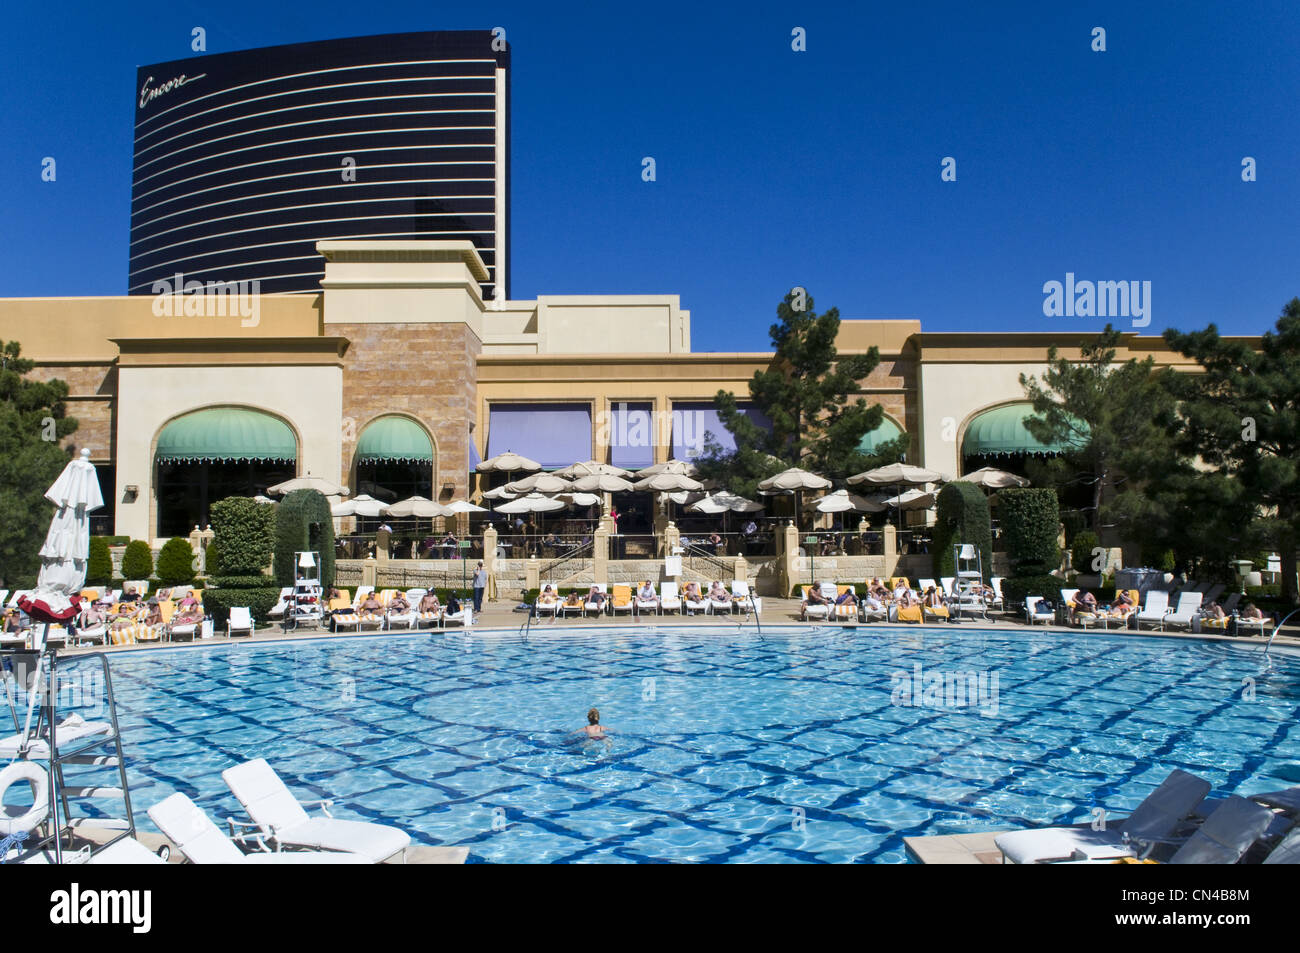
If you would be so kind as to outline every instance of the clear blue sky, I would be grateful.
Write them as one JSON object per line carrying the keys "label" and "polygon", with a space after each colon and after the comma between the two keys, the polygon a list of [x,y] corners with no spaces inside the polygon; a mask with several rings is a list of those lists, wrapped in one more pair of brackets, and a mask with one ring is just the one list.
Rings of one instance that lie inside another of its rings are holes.
{"label": "clear blue sky", "polygon": [[[1300,56],[1300,4],[1278,0],[1260,3],[722,4],[384,3],[173,0],[167,3],[26,5],[6,9],[0,39],[4,250],[0,258],[0,296],[125,294],[135,66],[190,56],[190,29],[206,27],[209,53],[325,38],[413,30],[506,28],[513,59],[513,296],[576,293],[674,293],[692,311],[695,350],[765,350],[776,303],[793,284],[808,287],[819,310],[836,304],[845,318],[909,317],[930,331],[993,330],[1100,330],[1105,318],[1043,317],[1043,282],[1065,278],[1151,281],[1153,331],[1218,324],[1226,332],[1260,333],[1300,289]],[[41,158],[57,158],[57,182],[40,181]],[[940,161],[957,159],[957,182],[940,182]],[[657,159],[657,182],[641,181],[642,156]],[[807,29],[807,52],[791,51],[791,29]],[[1258,160],[1258,181],[1241,181],[1244,156]],[[1095,26],[1106,28],[1106,53],[1090,50]]]}

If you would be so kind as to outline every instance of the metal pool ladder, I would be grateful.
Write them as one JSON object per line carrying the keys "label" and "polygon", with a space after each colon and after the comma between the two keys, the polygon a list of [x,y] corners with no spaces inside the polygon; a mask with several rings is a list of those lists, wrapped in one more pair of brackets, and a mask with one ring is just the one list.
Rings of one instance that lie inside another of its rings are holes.
{"label": "metal pool ladder", "polygon": [[1300,613],[1300,609],[1296,609],[1279,621],[1263,648],[1264,657],[1268,662],[1268,667],[1265,671],[1271,671],[1272,667],[1272,661],[1269,652],[1274,640],[1285,622],[1293,616]]}

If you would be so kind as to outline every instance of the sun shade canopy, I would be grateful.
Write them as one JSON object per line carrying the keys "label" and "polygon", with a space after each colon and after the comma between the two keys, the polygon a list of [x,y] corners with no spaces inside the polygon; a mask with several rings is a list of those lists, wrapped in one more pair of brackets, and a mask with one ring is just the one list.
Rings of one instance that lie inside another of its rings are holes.
{"label": "sun shade canopy", "polygon": [[[963,440],[962,451],[964,457],[978,456],[1051,455],[1065,452],[1083,444],[1082,438],[1068,439],[1048,445],[1040,442],[1025,428],[1024,419],[1034,415],[1032,405],[1026,402],[1001,406],[984,412],[971,421]],[[1086,432],[1086,425],[1080,423],[1080,427]]]}
{"label": "sun shade canopy", "polygon": [[[722,423],[712,402],[684,402],[674,401],[672,408],[672,457],[684,460],[693,460],[703,454],[706,442],[709,437],[720,446],[724,453],[735,452],[736,445],[733,435]],[[737,409],[759,427],[770,431],[772,426],[771,420],[757,408],[743,403],[737,405]]]}
{"label": "sun shade canopy", "polygon": [[586,460],[592,458],[592,425],[590,404],[509,403],[492,405],[490,410],[487,453],[490,458],[509,450],[538,462],[545,470],[563,468],[577,460]]}
{"label": "sun shade canopy", "polygon": [[902,431],[897,424],[888,418],[884,418],[879,426],[862,437],[857,448],[860,453],[867,455],[874,454],[884,444],[895,440],[902,436]]}
{"label": "sun shade canopy", "polygon": [[433,449],[430,439],[421,427],[409,418],[394,415],[381,417],[368,424],[362,433],[358,444],[357,455],[358,462],[375,463],[402,462],[433,463]]}
{"label": "sun shade canopy", "polygon": [[291,428],[278,418],[251,409],[227,407],[199,410],[172,421],[162,432],[157,443],[156,460],[166,463],[190,463],[208,461],[295,461],[297,454],[297,443]]}

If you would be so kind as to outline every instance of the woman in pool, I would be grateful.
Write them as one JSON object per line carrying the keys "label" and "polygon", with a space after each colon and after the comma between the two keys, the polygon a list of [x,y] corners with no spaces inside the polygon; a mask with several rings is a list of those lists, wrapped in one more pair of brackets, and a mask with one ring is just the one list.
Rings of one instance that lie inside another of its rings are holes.
{"label": "woman in pool", "polygon": [[593,707],[587,714],[588,725],[578,731],[583,734],[589,739],[596,740],[607,740],[607,736],[613,730],[600,724],[600,715],[599,710]]}

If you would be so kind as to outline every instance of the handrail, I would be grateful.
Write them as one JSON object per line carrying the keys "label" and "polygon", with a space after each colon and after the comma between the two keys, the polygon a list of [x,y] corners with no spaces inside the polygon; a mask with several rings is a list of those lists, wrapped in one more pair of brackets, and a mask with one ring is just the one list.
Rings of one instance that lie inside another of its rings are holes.
{"label": "handrail", "polygon": [[684,554],[689,558],[703,560],[718,571],[720,579],[734,572],[734,565],[729,565],[717,557],[695,546],[687,546]]}
{"label": "handrail", "polygon": [[576,547],[542,567],[539,571],[539,580],[550,581],[558,581],[554,579],[555,571],[560,567],[575,560],[586,558],[587,554],[594,550],[594,541],[589,541]]}
{"label": "handrail", "polygon": [[529,611],[524,623],[522,623],[519,629],[519,633],[523,636],[526,641],[531,629],[531,624],[536,614],[536,601],[529,604]]}
{"label": "handrail", "polygon": [[1285,622],[1293,616],[1300,613],[1300,607],[1291,612],[1280,621],[1278,622],[1268,640],[1263,647],[1264,657],[1269,661],[1269,668],[1271,671],[1272,662],[1269,656],[1269,651],[1274,640]]}

